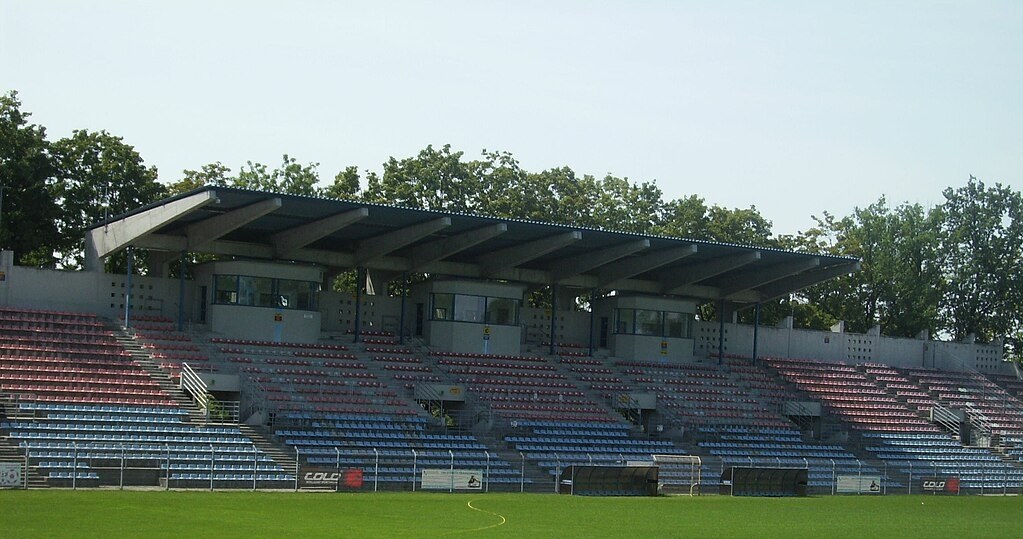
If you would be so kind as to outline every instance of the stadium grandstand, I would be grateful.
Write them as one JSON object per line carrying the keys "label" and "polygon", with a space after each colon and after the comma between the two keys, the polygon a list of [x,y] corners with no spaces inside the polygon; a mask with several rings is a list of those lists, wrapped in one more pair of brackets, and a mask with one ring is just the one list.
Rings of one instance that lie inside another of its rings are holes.
{"label": "stadium grandstand", "polygon": [[[840,324],[828,332],[794,329],[791,318],[772,328],[737,323],[739,312],[860,269],[856,259],[780,250],[207,186],[112,218],[87,230],[85,271],[73,272],[14,266],[12,252],[0,253],[0,473],[7,487],[115,487],[330,490],[555,491],[566,468],[640,466],[659,461],[661,486],[691,493],[717,493],[730,482],[726,470],[748,467],[806,471],[806,487],[814,494],[918,493],[952,489],[958,493],[1022,493],[1023,482],[1023,381],[1013,364],[1002,361],[1002,345],[847,333]],[[121,252],[141,250],[149,256],[147,275],[104,273],[104,260]],[[345,272],[356,275],[355,292],[334,292],[332,283]],[[712,301],[718,319],[699,320],[696,308]],[[542,309],[526,299],[548,293]]]}

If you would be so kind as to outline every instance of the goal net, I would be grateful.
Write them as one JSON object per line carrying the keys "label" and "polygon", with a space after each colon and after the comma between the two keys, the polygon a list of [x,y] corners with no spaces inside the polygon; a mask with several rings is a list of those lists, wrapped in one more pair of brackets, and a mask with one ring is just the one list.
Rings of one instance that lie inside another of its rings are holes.
{"label": "goal net", "polygon": [[692,496],[700,494],[702,460],[699,456],[685,455],[652,455],[654,463],[659,467],[658,477],[660,490],[665,494],[687,494]]}

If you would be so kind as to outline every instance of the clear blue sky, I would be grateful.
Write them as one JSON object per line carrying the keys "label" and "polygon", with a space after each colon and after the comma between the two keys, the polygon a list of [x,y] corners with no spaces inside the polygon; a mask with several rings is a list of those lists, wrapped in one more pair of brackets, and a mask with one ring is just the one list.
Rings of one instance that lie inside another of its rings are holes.
{"label": "clear blue sky", "polygon": [[730,207],[757,206],[781,234],[806,229],[823,209],[843,216],[885,194],[893,202],[939,203],[941,188],[964,184],[969,174],[1023,189],[1023,1],[737,2],[360,2],[94,1],[0,0],[0,91],[18,90],[24,106],[55,140],[78,128],[105,129],[133,144],[166,183],[180,179],[180,170],[219,160],[236,170],[249,159],[275,166],[284,152],[305,163],[318,161],[324,181],[349,164],[378,171],[389,156],[410,157],[428,144],[449,144],[473,157],[483,148],[511,151],[528,171],[568,165],[578,173],[624,175],[635,181],[656,180],[668,199],[696,193],[710,202]]}

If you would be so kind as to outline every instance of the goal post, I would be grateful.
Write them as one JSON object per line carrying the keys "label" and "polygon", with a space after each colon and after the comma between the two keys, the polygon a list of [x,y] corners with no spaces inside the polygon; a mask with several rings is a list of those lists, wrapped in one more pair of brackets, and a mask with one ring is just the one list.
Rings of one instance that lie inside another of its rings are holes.
{"label": "goal post", "polygon": [[662,492],[666,494],[688,494],[692,496],[699,495],[702,481],[702,461],[699,456],[689,455],[652,455],[653,461],[659,468],[658,478]]}

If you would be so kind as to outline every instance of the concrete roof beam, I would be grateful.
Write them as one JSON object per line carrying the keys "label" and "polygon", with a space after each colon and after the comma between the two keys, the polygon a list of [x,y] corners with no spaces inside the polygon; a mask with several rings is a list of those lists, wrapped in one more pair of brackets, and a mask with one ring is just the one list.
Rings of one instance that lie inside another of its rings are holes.
{"label": "concrete roof beam", "polygon": [[698,250],[697,245],[687,245],[682,247],[672,248],[618,261],[608,267],[600,269],[597,276],[597,285],[601,288],[615,288],[615,285],[622,281],[672,263],[695,254]]}
{"label": "concrete roof beam", "polygon": [[101,259],[134,243],[141,238],[170,223],[218,200],[215,191],[210,190],[183,197],[132,215],[127,216],[114,222],[88,230],[85,235],[86,271],[98,271],[102,269]]}
{"label": "concrete roof beam", "polygon": [[759,302],[767,302],[798,291],[808,287],[833,278],[839,277],[860,271],[861,265],[860,260],[851,263],[829,266],[816,271],[810,271],[784,278],[757,289],[756,291],[762,298]]}
{"label": "concrete roof beam", "polygon": [[582,239],[582,231],[572,231],[566,233],[555,235],[495,251],[481,256],[476,261],[479,267],[481,276],[490,276],[499,271],[506,268],[513,268],[524,263],[538,258],[572,244]]}
{"label": "concrete roof beam", "polygon": [[551,264],[551,281],[557,283],[599,267],[616,261],[650,247],[650,242],[647,238],[616,245],[597,251],[558,260]]}
{"label": "concrete roof beam", "polygon": [[231,232],[248,224],[263,216],[274,212],[282,206],[282,202],[280,198],[275,197],[254,203],[232,211],[228,212],[191,224],[185,230],[187,240],[188,250],[199,250],[211,242],[224,236]]}
{"label": "concrete roof beam", "polygon": [[358,266],[364,265],[371,260],[388,255],[421,239],[446,228],[450,226],[452,222],[450,217],[443,217],[402,228],[361,241],[354,254],[354,263]]}
{"label": "concrete roof beam", "polygon": [[409,271],[420,271],[430,264],[444,259],[507,232],[509,226],[505,223],[498,223],[469,231],[413,247],[406,256],[409,261]]}
{"label": "concrete roof beam", "polygon": [[364,219],[369,216],[369,208],[358,208],[349,211],[334,215],[295,227],[275,234],[270,238],[270,242],[277,258],[285,258],[297,250],[333,233]]}
{"label": "concrete roof beam", "polygon": [[820,264],[820,259],[816,257],[785,262],[762,268],[755,268],[731,278],[726,285],[721,288],[721,298],[727,298],[736,293],[750,290],[762,286],[817,268]]}
{"label": "concrete roof beam", "polygon": [[661,292],[666,293],[674,293],[678,290],[688,285],[692,285],[711,278],[759,261],[761,257],[760,251],[755,251],[715,258],[704,262],[691,265],[680,271],[674,272],[661,278]]}

